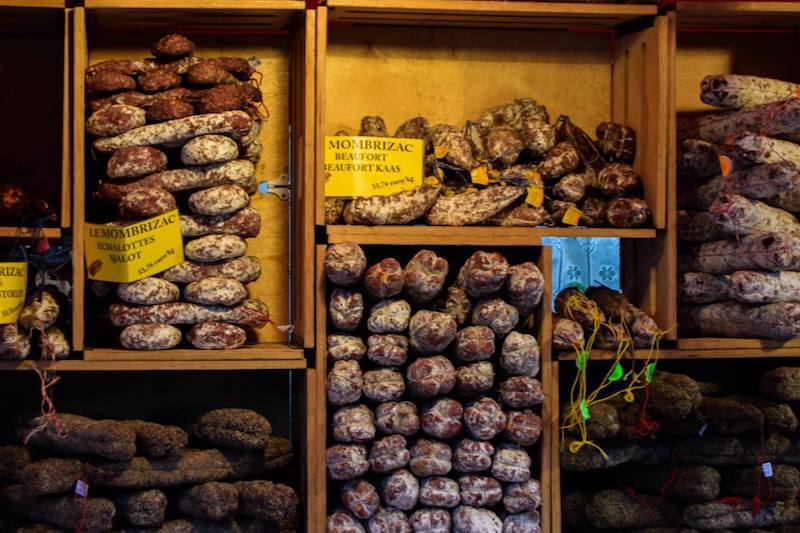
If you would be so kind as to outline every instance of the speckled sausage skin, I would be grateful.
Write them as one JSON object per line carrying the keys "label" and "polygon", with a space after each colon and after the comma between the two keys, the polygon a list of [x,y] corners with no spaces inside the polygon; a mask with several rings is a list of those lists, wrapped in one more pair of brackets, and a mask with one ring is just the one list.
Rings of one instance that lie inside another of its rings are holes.
{"label": "speckled sausage skin", "polygon": [[263,327],[269,319],[269,312],[266,304],[259,300],[250,299],[233,308],[210,306],[202,306],[190,303],[179,302],[136,307],[115,303],[109,307],[109,316],[113,325],[120,327],[136,324],[150,324],[154,323],[175,324],[194,324],[211,321],[217,321],[257,327]]}
{"label": "speckled sausage skin", "polygon": [[364,306],[363,297],[360,293],[341,289],[336,289],[332,292],[329,304],[329,315],[335,328],[344,331],[351,331],[357,328],[363,317]]}
{"label": "speckled sausage skin", "polygon": [[162,274],[163,279],[176,283],[188,283],[213,276],[235,279],[243,283],[249,283],[258,279],[261,274],[260,260],[254,256],[246,256],[224,262],[212,264],[206,264],[189,261],[185,261],[169,269]]}
{"label": "speckled sausage skin", "polygon": [[334,244],[327,247],[324,262],[324,269],[327,277],[330,282],[336,285],[344,287],[349,287],[358,283],[361,279],[366,268],[366,257],[363,250],[358,244],[350,242],[344,242],[342,243]]}
{"label": "speckled sausage skin", "polygon": [[519,321],[519,313],[514,307],[499,298],[496,298],[488,300],[484,300],[478,303],[473,310],[472,315],[472,322],[476,325],[484,325],[490,327],[496,336],[502,337],[512,331]]}
{"label": "speckled sausage skin", "polygon": [[211,349],[219,350],[224,349],[235,349],[243,345],[246,340],[246,334],[243,329],[235,325],[217,322],[205,322],[192,327],[187,334],[187,339],[195,348],[204,350]]}
{"label": "speckled sausage skin", "polygon": [[155,188],[144,188],[130,192],[121,199],[117,207],[118,214],[122,220],[139,219],[153,217],[176,209],[176,201],[174,196],[170,193],[161,189]]}
{"label": "speckled sausage skin", "polygon": [[401,192],[386,196],[359,197],[354,199],[350,205],[352,220],[347,223],[371,225],[393,225],[406,224],[415,220],[426,214],[434,204],[441,191],[441,185],[424,185],[413,190]]}
{"label": "speckled sausage skin", "polygon": [[95,96],[105,94],[111,94],[136,89],[136,81],[130,76],[117,72],[98,72],[98,73],[86,78],[86,89],[89,96]]}
{"label": "speckled sausage skin", "polygon": [[411,307],[405,300],[399,299],[392,300],[384,300],[374,305],[370,311],[370,315],[367,322],[367,326],[370,332],[379,334],[390,333],[403,333],[409,326]]}
{"label": "speckled sausage skin", "polygon": [[115,136],[145,125],[146,121],[145,111],[137,107],[121,104],[106,106],[96,111],[87,119],[86,126],[86,131],[91,135],[99,137],[104,137]]}
{"label": "speckled sausage skin", "polygon": [[211,216],[229,214],[239,210],[247,206],[250,200],[249,194],[239,186],[228,184],[210,188],[192,193],[188,200],[189,209],[198,214]]}
{"label": "speckled sausage skin", "polygon": [[176,74],[165,69],[154,69],[139,76],[137,81],[140,89],[146,93],[154,93],[164,91],[181,86],[181,78]]}
{"label": "speckled sausage skin", "polygon": [[148,305],[172,302],[177,301],[180,295],[180,289],[174,284],[161,278],[149,277],[130,283],[124,283],[117,286],[116,293],[119,298],[128,303],[142,305]]}
{"label": "speckled sausage skin", "polygon": [[534,263],[530,262],[526,262],[510,267],[507,288],[509,303],[515,307],[519,313],[521,319],[525,319],[540,303],[544,289],[545,281],[542,273]]}
{"label": "speckled sausage skin", "polygon": [[94,197],[101,199],[112,200],[117,199],[134,190],[149,187],[157,187],[172,192],[188,191],[228,184],[237,185],[250,192],[254,192],[255,186],[255,167],[250,161],[242,160],[236,160],[223,163],[199,167],[165,170],[128,183],[102,183]]}
{"label": "speckled sausage skin", "polygon": [[137,350],[159,350],[170,349],[179,344],[182,338],[181,330],[171,325],[158,323],[153,324],[134,324],[126,327],[120,334],[120,342],[125,348]]}
{"label": "speckled sausage skin", "polygon": [[107,164],[106,169],[107,176],[112,179],[121,178],[136,178],[165,170],[167,166],[167,157],[162,151],[152,147],[146,146],[137,146],[122,149],[117,151],[112,155]]}
{"label": "speckled sausage skin", "polygon": [[237,305],[247,298],[248,294],[246,287],[240,282],[234,279],[217,277],[209,277],[190,283],[185,287],[183,292],[184,298],[189,302],[206,305],[217,305],[232,306]]}
{"label": "speckled sausage skin", "polygon": [[648,206],[644,200],[640,198],[615,198],[609,202],[607,210],[607,220],[612,226],[622,228],[628,228],[641,226],[645,224],[650,217],[651,212]]}
{"label": "speckled sausage skin", "polygon": [[565,175],[576,170],[581,161],[579,153],[573,145],[566,141],[562,141],[557,144],[545,154],[543,159],[537,169],[544,179],[554,179]]}
{"label": "speckled sausage skin", "polygon": [[430,250],[420,250],[408,262],[405,269],[405,292],[412,301],[419,304],[427,303],[435,298],[441,292],[449,270],[449,265],[446,259],[440,257],[434,252]]}
{"label": "speckled sausage skin", "polygon": [[432,311],[422,310],[414,314],[409,323],[409,337],[412,348],[418,353],[427,354],[441,352],[455,339],[457,326],[454,318],[450,314]]}
{"label": "speckled sausage skin", "polygon": [[388,298],[396,295],[402,291],[404,280],[404,275],[403,270],[398,261],[392,258],[386,258],[369,268],[366,272],[364,282],[366,292],[372,297],[378,299]]}
{"label": "speckled sausage skin", "polygon": [[237,158],[239,151],[237,143],[229,137],[221,135],[204,135],[192,139],[185,144],[181,149],[181,160],[184,165],[204,165],[229,161]]}
{"label": "speckled sausage skin", "polygon": [[241,238],[234,235],[208,235],[189,241],[185,246],[184,251],[187,259],[200,262],[214,262],[242,257],[247,252],[247,243]]}
{"label": "speckled sausage skin", "polygon": [[199,237],[212,234],[222,234],[237,235],[244,238],[252,238],[259,234],[261,227],[261,218],[259,212],[254,208],[246,207],[231,214],[214,216],[194,215],[181,215],[180,220],[182,235],[186,237]]}
{"label": "speckled sausage skin", "polygon": [[367,349],[360,337],[348,335],[337,334],[327,335],[326,343],[327,347],[327,355],[330,360],[355,360],[359,361],[363,359]]}
{"label": "speckled sausage skin", "polygon": [[480,298],[498,291],[506,281],[509,275],[509,265],[506,259],[500,254],[495,252],[491,253],[481,251],[477,251],[468,259],[459,271],[458,284],[468,295],[474,298]]}
{"label": "speckled sausage skin", "polygon": [[462,226],[482,223],[510,205],[527,191],[524,187],[504,186],[494,186],[474,192],[466,192],[450,196],[440,196],[428,213],[426,219],[429,225],[446,226]]}
{"label": "speckled sausage skin", "polygon": [[191,55],[195,48],[195,44],[189,39],[184,36],[177,34],[168,34],[156,41],[151,48],[151,53],[158,58],[174,58]]}
{"label": "speckled sausage skin", "polygon": [[156,124],[142,126],[113,137],[102,138],[95,141],[92,146],[98,151],[106,153],[130,146],[155,145],[170,147],[180,146],[189,140],[197,136],[211,134],[225,134],[237,139],[244,137],[251,129],[252,121],[249,115],[243,111],[226,111],[226,112],[192,116]]}

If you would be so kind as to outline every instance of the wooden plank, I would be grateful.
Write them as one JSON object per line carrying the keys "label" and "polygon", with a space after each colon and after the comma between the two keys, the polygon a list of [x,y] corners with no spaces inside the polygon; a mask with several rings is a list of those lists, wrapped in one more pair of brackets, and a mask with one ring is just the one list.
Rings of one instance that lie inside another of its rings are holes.
{"label": "wooden plank", "polygon": [[[607,361],[616,359],[617,352],[612,350],[604,350],[592,349],[590,359],[600,361]],[[626,359],[642,360],[650,358],[650,351],[645,349],[636,349],[633,353],[627,352],[622,358]],[[682,358],[686,355],[675,350],[669,349],[661,349],[659,352],[659,359],[678,359]],[[558,354],[557,359],[561,361],[574,361],[577,357],[575,352],[563,352]]]}
{"label": "wooden plank", "polygon": [[301,437],[304,445],[301,450],[305,489],[301,494],[301,502],[304,498],[306,531],[320,531],[325,528],[318,523],[318,510],[319,504],[318,499],[320,492],[319,487],[324,487],[324,483],[320,483],[318,467],[321,460],[324,464],[323,458],[325,453],[319,454],[318,445],[319,435],[317,429],[317,417],[319,401],[318,374],[320,373],[317,369],[309,368],[304,372],[304,391],[305,395],[303,408],[300,412],[302,433]]}
{"label": "wooden plank", "polygon": [[795,349],[800,349],[800,339],[794,339],[783,341],[767,339],[718,338],[706,337],[699,338],[682,338],[678,340],[678,348],[684,350],[723,349],[738,349],[769,350],[782,348]]}
{"label": "wooden plank", "polygon": [[65,0],[0,0],[0,8],[65,8]]}
{"label": "wooden plank", "polygon": [[634,167],[642,179],[645,198],[653,214],[653,221],[656,228],[664,228],[666,224],[667,165],[668,123],[668,37],[666,16],[655,17],[653,26],[627,35],[617,40],[615,47],[616,52],[613,69],[613,120],[631,126],[637,133],[637,147]]}
{"label": "wooden plank", "polygon": [[676,44],[676,18],[674,13],[670,13],[667,18],[668,26],[668,93],[668,148],[667,153],[666,228],[657,239],[662,253],[657,268],[656,312],[654,318],[662,329],[670,329],[663,339],[676,341],[678,334],[677,287],[678,269],[677,206],[677,182],[676,165],[677,145],[675,88],[676,70],[675,66]]}
{"label": "wooden plank", "polygon": [[463,227],[419,226],[365,226],[327,225],[328,242],[334,243],[350,241],[362,244],[397,244],[486,245],[505,245],[509,246],[530,245],[540,245],[542,237],[552,236],[571,237],[612,237],[642,239],[653,239],[657,232],[653,229],[585,228],[545,228],[471,226]]}
{"label": "wooden plank", "polygon": [[72,299],[72,345],[74,351],[82,351],[84,346],[85,292],[84,243],[83,238],[85,214],[85,131],[84,126],[85,92],[84,73],[88,65],[88,44],[86,30],[86,14],[84,8],[75,8],[73,13],[72,80],[72,160],[73,236],[72,268],[73,274]]}
{"label": "wooden plank", "polygon": [[[560,440],[561,436],[560,427],[559,375],[559,362],[553,361],[551,367],[551,372],[549,376],[543,374],[543,380],[549,381],[549,392],[548,397],[552,410],[549,421],[545,426],[552,436],[550,447],[551,458],[550,463],[550,485],[549,489],[550,499],[550,508],[543,511],[542,516],[549,514],[551,521],[551,532],[560,533],[562,529],[561,524],[561,482],[560,459]],[[547,486],[543,486],[544,491],[548,490]]]}
{"label": "wooden plank", "polygon": [[[0,238],[4,238],[8,239],[13,238],[37,238],[41,236],[56,239],[61,238],[62,234],[61,228],[55,228],[49,227],[41,228],[40,232],[33,228],[21,227],[0,226]],[[66,189],[67,196],[69,196],[69,189]]]}
{"label": "wooden plank", "polygon": [[314,315],[307,310],[313,309],[314,287],[314,209],[316,192],[314,175],[316,127],[315,99],[316,93],[315,65],[316,59],[316,11],[308,11],[301,31],[295,33],[293,49],[293,125],[292,132],[295,137],[293,143],[294,150],[293,203],[293,276],[294,280],[293,301],[293,322],[304,346],[309,348],[314,346]]}
{"label": "wooden plank", "polygon": [[657,15],[657,8],[653,5],[629,5],[523,2],[501,2],[481,0],[387,0],[378,2],[371,0],[328,0],[331,22],[382,24],[459,26],[476,27],[501,26],[511,28],[610,28],[640,17]]}
{"label": "wooden plank", "polygon": [[260,343],[251,345],[246,345],[233,350],[201,350],[189,348],[176,348],[168,350],[155,350],[151,351],[110,348],[87,348],[84,353],[84,359],[88,361],[171,361],[230,360],[279,360],[304,359],[304,353],[301,348],[279,343]]}
{"label": "wooden plank", "polygon": [[540,372],[545,400],[541,407],[541,416],[544,429],[539,444],[539,479],[542,489],[541,528],[543,532],[551,531],[551,514],[552,496],[547,488],[551,486],[552,480],[552,448],[558,441],[558,435],[549,431],[552,417],[557,415],[558,409],[552,398],[552,390],[553,384],[549,378],[553,362],[552,351],[552,301],[552,250],[548,247],[542,247],[537,263],[538,267],[542,273],[545,281],[545,287],[539,307],[534,313],[537,323],[536,337],[540,348],[541,367]]}
{"label": "wooden plank", "polygon": [[316,10],[317,18],[316,71],[316,114],[315,135],[316,149],[315,156],[316,160],[315,169],[315,213],[314,220],[316,225],[325,225],[324,188],[325,177],[323,168],[324,160],[324,137],[326,133],[325,125],[327,124],[326,107],[327,94],[326,87],[326,71],[328,39],[328,11],[326,7],[320,7]]}
{"label": "wooden plank", "polygon": [[[204,7],[200,8],[196,2],[189,4],[181,2],[173,8],[168,8],[169,1],[165,2],[155,1],[143,6],[141,2],[129,3],[110,2],[99,5],[95,3],[85,9],[90,10],[99,22],[100,26],[117,33],[141,32],[148,34],[162,35],[168,32],[179,32],[195,36],[227,34],[228,38],[245,34],[256,35],[268,35],[277,31],[286,33],[295,20],[300,18],[303,10],[282,9],[246,8],[244,3],[237,3],[236,9]],[[199,49],[204,49],[201,38]]]}
{"label": "wooden plank", "polygon": [[76,359],[71,359],[48,363],[28,360],[24,361],[0,361],[0,371],[25,371],[50,365],[58,371],[79,372],[109,371],[142,372],[167,371],[229,371],[252,370],[297,370],[306,368],[304,360],[294,359],[268,360],[192,361],[88,361]]}
{"label": "wooden plank", "polygon": [[71,85],[72,81],[71,58],[72,29],[74,13],[73,9],[65,9],[64,14],[63,35],[63,75],[62,124],[61,180],[60,201],[60,226],[68,229],[71,225],[71,205],[72,201],[71,178],[71,156],[72,112]]}
{"label": "wooden plank", "polygon": [[305,11],[305,0],[204,0],[200,3],[196,0],[84,0],[84,7],[88,9],[176,9],[237,11],[247,10],[272,11]]}
{"label": "wooden plank", "polygon": [[314,510],[312,518],[318,528],[308,531],[322,531],[326,522],[327,510],[327,475],[326,468],[327,428],[327,410],[326,379],[328,371],[327,362],[327,307],[326,280],[323,267],[326,246],[322,245],[315,245],[315,253],[316,266],[315,271],[315,290],[316,344],[314,365],[317,374],[316,387],[317,402],[315,412],[315,428],[316,440],[315,454],[317,461],[315,468],[317,479]]}
{"label": "wooden plank", "polygon": [[681,28],[759,28],[764,27],[795,28],[800,22],[800,2],[784,1],[690,1],[682,0],[677,4],[678,22]]}

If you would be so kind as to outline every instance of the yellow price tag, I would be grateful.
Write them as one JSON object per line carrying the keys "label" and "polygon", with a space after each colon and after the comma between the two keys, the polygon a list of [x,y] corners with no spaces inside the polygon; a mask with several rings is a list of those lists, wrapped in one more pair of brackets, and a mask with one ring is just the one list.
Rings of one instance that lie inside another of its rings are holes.
{"label": "yellow price tag", "polygon": [[424,179],[424,184],[427,185],[437,185],[441,182],[434,176],[429,176]]}
{"label": "yellow price tag", "polygon": [[123,226],[104,224],[86,224],[84,237],[86,254],[86,265],[89,279],[122,283],[134,281],[157,274],[184,261],[183,245],[179,213],[177,209],[164,214],[142,221]]}
{"label": "yellow price tag", "polygon": [[25,302],[28,265],[24,262],[4,262],[0,264],[0,324],[7,324],[16,323],[18,319]]}
{"label": "yellow price tag", "polygon": [[479,166],[471,171],[471,179],[472,183],[486,186],[489,182],[489,178],[487,170],[485,166]]}
{"label": "yellow price tag", "polygon": [[445,178],[444,172],[439,166],[435,167],[435,171],[436,177],[442,180]]}
{"label": "yellow price tag", "polygon": [[434,146],[434,154],[435,158],[440,159],[442,159],[446,157],[449,151],[449,147],[445,145]]}
{"label": "yellow price tag", "polygon": [[325,136],[324,169],[326,176],[324,187],[325,197],[345,197],[384,196],[414,189],[422,185],[423,171],[424,148],[422,139],[412,139],[356,136]]}
{"label": "yellow price tag", "polygon": [[578,224],[582,215],[581,211],[575,207],[569,207],[565,213],[562,218],[562,223],[569,225],[574,226]]}
{"label": "yellow price tag", "polygon": [[528,204],[538,208],[543,204],[544,196],[544,189],[539,185],[532,185],[527,188],[527,195],[525,201]]}
{"label": "yellow price tag", "polygon": [[528,170],[523,173],[527,182],[532,185],[540,185],[543,183],[541,175],[538,171],[532,170]]}

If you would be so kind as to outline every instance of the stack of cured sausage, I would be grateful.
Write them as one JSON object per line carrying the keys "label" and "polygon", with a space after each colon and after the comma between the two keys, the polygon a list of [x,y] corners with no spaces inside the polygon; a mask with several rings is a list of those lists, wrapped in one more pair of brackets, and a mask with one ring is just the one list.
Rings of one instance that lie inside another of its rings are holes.
{"label": "stack of cured sausage", "polygon": [[0,446],[0,531],[144,531],[163,532],[254,531],[296,531],[299,519],[299,498],[294,488],[271,480],[287,477],[293,454],[290,440],[272,435],[271,423],[262,415],[249,409],[223,408],[206,412],[183,427],[142,420],[94,419],[74,414],[27,418],[19,429],[27,437],[29,446],[17,445]]}
{"label": "stack of cured sausage", "polygon": [[[388,196],[358,197],[349,202],[336,198],[326,198],[326,224],[336,224],[342,219],[348,224],[381,225],[404,224],[419,220],[431,225],[457,226],[483,224],[502,226],[534,226],[559,224],[629,228],[646,225],[650,217],[650,209],[642,197],[642,182],[632,166],[636,153],[636,135],[631,127],[606,121],[596,126],[596,141],[563,114],[552,125],[546,107],[532,98],[520,98],[511,102],[487,109],[474,121],[467,121],[463,128],[447,124],[431,124],[423,117],[414,117],[399,125],[393,137],[422,139],[425,147],[425,174],[428,182],[420,187]],[[361,120],[360,136],[391,137],[382,116],[365,116]],[[531,189],[540,191],[538,199]]]}
{"label": "stack of cured sausage", "polygon": [[[541,273],[532,261],[512,265],[498,252],[476,251],[452,277],[449,261],[430,250],[420,250],[402,266],[396,258],[385,258],[367,267],[367,256],[357,244],[343,243],[328,247],[324,265],[328,280],[336,287],[330,292],[329,317],[335,332],[327,336],[327,355],[331,364],[327,379],[327,400],[332,410],[330,440],[326,458],[328,478],[336,481],[336,491],[343,508],[332,510],[327,522],[328,533],[401,531],[458,532],[540,531],[538,510],[543,489],[535,478],[533,448],[542,432],[542,420],[533,410],[545,400],[539,380],[540,356],[536,337],[520,330],[539,305],[545,284]],[[365,301],[372,306],[365,314]]]}
{"label": "stack of cured sausage", "polygon": [[263,327],[269,318],[267,306],[260,300],[249,299],[245,284],[259,279],[261,268],[258,258],[248,255],[245,239],[259,235],[261,221],[258,212],[249,206],[250,197],[255,191],[255,164],[262,153],[258,137],[262,121],[256,106],[261,100],[261,92],[252,82],[253,68],[246,59],[227,57],[205,58],[193,56],[194,43],[181,35],[167,35],[152,46],[153,58],[137,60],[110,60],[91,66],[85,74],[90,113],[85,128],[93,138],[91,148],[100,160],[106,162],[105,176],[94,195],[96,199],[114,205],[122,222],[151,217],[179,208],[186,261],[158,275],[117,286],[117,297],[123,302],[111,305],[109,313],[112,324],[125,328],[119,338],[125,347],[133,349],[167,349],[180,344],[183,334],[175,325],[192,325],[185,338],[197,349],[229,349],[241,346],[247,338],[243,326]]}
{"label": "stack of cured sausage", "polygon": [[679,237],[695,245],[687,248],[681,263],[683,273],[679,283],[680,297],[686,305],[681,323],[695,334],[708,336],[753,337],[784,339],[800,336],[800,225],[795,215],[800,211],[800,147],[796,143],[800,129],[800,103],[797,84],[752,76],[716,75],[706,77],[701,84],[702,101],[728,110],[683,119],[679,124],[678,173],[689,187],[678,188],[686,193],[681,200],[686,209],[679,212]]}

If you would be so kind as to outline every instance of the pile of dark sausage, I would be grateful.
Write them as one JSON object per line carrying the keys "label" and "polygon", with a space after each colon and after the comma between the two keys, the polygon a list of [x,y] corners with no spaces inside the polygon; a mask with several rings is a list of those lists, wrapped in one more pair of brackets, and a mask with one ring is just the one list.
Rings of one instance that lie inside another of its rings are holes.
{"label": "pile of dark sausage", "polygon": [[120,303],[111,304],[109,314],[112,324],[123,328],[119,341],[128,349],[146,350],[169,349],[181,342],[184,334],[174,325],[192,325],[185,338],[197,349],[232,349],[241,346],[248,336],[242,326],[261,327],[270,319],[267,307],[261,300],[249,299],[245,284],[257,280],[262,272],[258,257],[248,256],[245,238],[257,237],[261,223],[259,212],[248,204],[256,189],[255,166],[262,152],[258,138],[262,122],[257,106],[261,101],[261,93],[252,79],[254,68],[245,58],[193,56],[195,44],[184,36],[172,34],[159,39],[152,47],[153,59],[105,61],[88,67],[86,75],[89,115],[86,125],[94,155],[106,162],[105,175],[94,195],[95,199],[115,206],[120,220],[126,222],[152,217],[179,208],[186,261],[160,274],[116,287]]}

